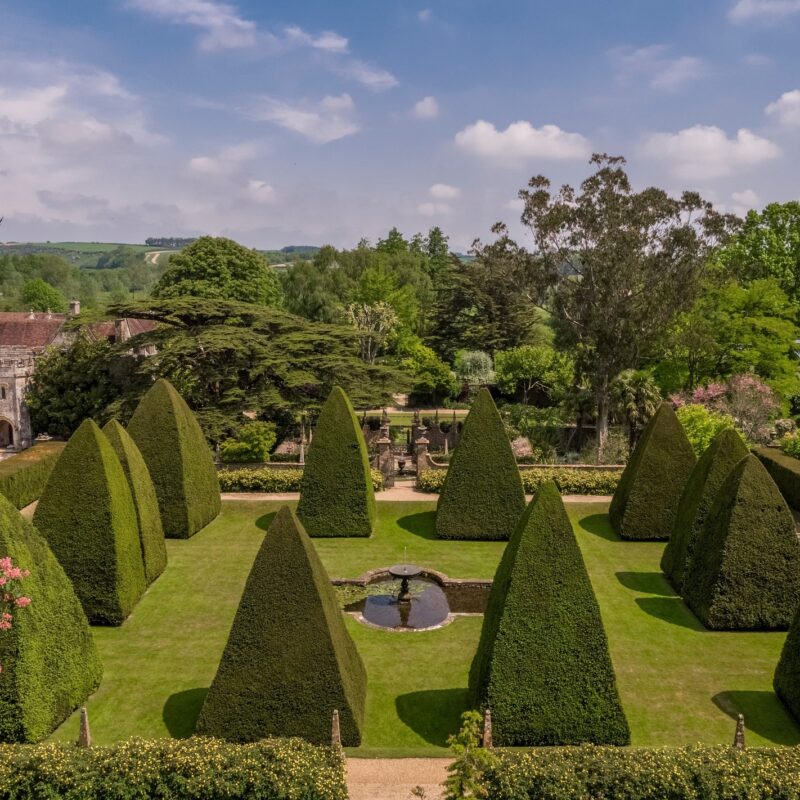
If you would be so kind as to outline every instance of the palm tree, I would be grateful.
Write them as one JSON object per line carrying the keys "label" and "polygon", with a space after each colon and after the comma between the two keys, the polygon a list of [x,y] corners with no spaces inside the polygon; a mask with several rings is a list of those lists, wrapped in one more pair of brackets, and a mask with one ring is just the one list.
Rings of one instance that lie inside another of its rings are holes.
{"label": "palm tree", "polygon": [[616,417],[624,419],[628,427],[629,433],[629,445],[632,453],[640,434],[652,415],[656,412],[662,400],[660,392],[656,383],[648,372],[630,369],[622,372],[612,381],[610,388],[612,411]]}

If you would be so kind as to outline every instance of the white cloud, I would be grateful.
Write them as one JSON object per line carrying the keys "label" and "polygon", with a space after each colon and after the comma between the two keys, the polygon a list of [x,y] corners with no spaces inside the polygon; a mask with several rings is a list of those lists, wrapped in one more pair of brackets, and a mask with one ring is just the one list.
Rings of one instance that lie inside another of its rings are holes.
{"label": "white cloud", "polygon": [[199,175],[215,177],[230,177],[240,172],[245,164],[253,159],[257,152],[253,142],[245,142],[223,148],[216,156],[199,156],[191,158],[188,164],[188,168],[191,172]]}
{"label": "white cloud", "polygon": [[275,200],[275,189],[265,181],[257,180],[249,180],[247,187],[247,195],[253,202],[261,204],[272,204]]}
{"label": "white cloud", "polygon": [[432,10],[429,8],[424,8],[419,11],[417,15],[418,20],[424,23],[428,22],[432,17]]}
{"label": "white cloud", "polygon": [[715,126],[696,125],[673,133],[654,133],[645,140],[641,148],[642,155],[650,159],[668,163],[679,177],[689,179],[704,179],[720,177],[732,174],[741,169],[753,166],[778,157],[781,151],[774,143],[744,128],[739,129],[735,137],[729,138],[723,130]]}
{"label": "white cloud", "polygon": [[782,94],[779,99],[769,104],[765,110],[768,115],[774,117],[781,125],[789,127],[800,127],[800,90],[792,90]]}
{"label": "white cloud", "polygon": [[692,56],[673,57],[669,55],[669,48],[661,43],[638,48],[626,47],[619,47],[609,51],[609,55],[616,66],[619,76],[627,80],[645,77],[651,87],[660,91],[676,91],[687,83],[702,77],[708,72],[705,63],[702,59]]}
{"label": "white cloud", "polygon": [[417,212],[421,215],[430,217],[450,214],[453,210],[449,204],[440,202],[424,202],[417,206]]}
{"label": "white cloud", "polygon": [[418,118],[423,119],[429,119],[438,116],[439,110],[439,106],[435,97],[431,96],[427,96],[415,103],[413,110],[413,115]]}
{"label": "white cloud", "polygon": [[771,65],[772,61],[770,57],[764,54],[755,52],[747,54],[743,59],[745,64],[752,67],[765,67]]}
{"label": "white cloud", "polygon": [[433,185],[429,189],[429,195],[435,199],[444,200],[450,200],[458,198],[461,194],[461,190],[459,188],[446,184],[438,183]]}
{"label": "white cloud", "polygon": [[669,91],[675,91],[686,83],[702,77],[706,72],[704,63],[699,57],[683,56],[665,63],[656,73],[651,82],[653,88]]}
{"label": "white cloud", "polygon": [[525,202],[520,198],[515,198],[510,200],[505,204],[505,208],[509,210],[521,213],[525,207]]}
{"label": "white cloud", "polygon": [[734,201],[738,204],[750,208],[756,207],[759,203],[759,197],[752,189],[747,189],[739,192],[733,192],[731,196]]}
{"label": "white cloud", "polygon": [[335,53],[348,53],[348,39],[332,31],[324,31],[317,36],[313,36],[297,26],[290,26],[285,29],[286,37],[290,42],[300,44],[328,52]]}
{"label": "white cloud", "polygon": [[349,93],[338,96],[327,96],[317,103],[302,102],[298,104],[292,104],[266,96],[259,98],[254,106],[242,112],[246,116],[252,119],[270,122],[301,134],[311,141],[322,144],[339,139],[358,132],[359,127],[353,118],[355,107]]}
{"label": "white cloud", "polygon": [[382,91],[392,88],[398,84],[396,77],[386,70],[372,66],[357,59],[349,59],[333,66],[334,71],[346,78],[354,80],[374,91]]}
{"label": "white cloud", "polygon": [[727,14],[733,22],[741,23],[756,19],[771,21],[787,17],[800,12],[800,0],[737,0]]}
{"label": "white cloud", "polygon": [[493,124],[484,120],[479,120],[456,134],[455,143],[462,150],[481,157],[498,161],[511,163],[534,158],[553,159],[582,159],[588,157],[591,152],[590,142],[580,134],[567,132],[554,125],[545,125],[539,128],[532,126],[530,122],[520,121],[512,123],[503,131],[498,130]]}
{"label": "white cloud", "polygon": [[209,51],[234,48],[251,47],[256,43],[257,37],[256,23],[242,18],[234,6],[213,0],[128,0],[127,5],[173,24],[182,24],[201,29],[203,33],[199,42],[200,49]]}

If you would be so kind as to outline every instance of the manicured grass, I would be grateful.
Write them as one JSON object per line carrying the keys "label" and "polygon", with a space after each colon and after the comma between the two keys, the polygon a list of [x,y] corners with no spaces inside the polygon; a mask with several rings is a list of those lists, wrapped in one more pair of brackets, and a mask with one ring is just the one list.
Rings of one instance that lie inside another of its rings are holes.
{"label": "manicured grass", "polygon": [[[725,743],[732,740],[735,714],[745,713],[749,745],[798,743],[800,731],[771,692],[771,681],[785,633],[713,633],[704,630],[668,586],[658,569],[663,543],[619,541],[611,531],[602,504],[568,505],[600,605],[634,745],[676,745],[694,742]],[[169,565],[121,629],[94,628],[105,669],[103,684],[88,704],[95,741],[100,744],[133,736],[186,736],[191,732],[205,692],[214,675],[245,580],[269,520],[279,504],[274,501],[225,501],[221,516],[193,539],[168,541]],[[353,755],[438,755],[464,708],[468,670],[479,636],[482,618],[461,618],[440,630],[422,633],[394,633],[371,629],[347,620],[368,670],[367,717],[363,744]],[[406,558],[456,577],[492,577],[504,543],[441,542],[432,538],[432,503],[378,503],[379,519],[376,533],[368,540],[315,540],[329,575],[347,577]],[[77,714],[56,732],[54,739],[76,738]]]}

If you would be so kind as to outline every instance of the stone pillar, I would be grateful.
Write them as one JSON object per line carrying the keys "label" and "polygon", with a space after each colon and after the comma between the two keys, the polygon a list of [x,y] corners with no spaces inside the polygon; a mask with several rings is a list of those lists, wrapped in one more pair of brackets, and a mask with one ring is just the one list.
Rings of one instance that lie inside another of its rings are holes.
{"label": "stone pillar", "polygon": [[733,749],[738,750],[745,750],[745,731],[744,716],[740,713],[737,718],[736,726],[733,744]]}
{"label": "stone pillar", "polygon": [[493,748],[492,722],[491,711],[489,708],[485,708],[484,717],[482,739],[482,747],[487,748]]}
{"label": "stone pillar", "polygon": [[78,739],[76,745],[79,747],[86,748],[91,747],[92,741],[87,708],[84,705],[80,710],[80,725]]}
{"label": "stone pillar", "polygon": [[390,422],[390,418],[387,411],[385,407],[382,409],[381,422],[381,427],[385,427],[389,426]]}
{"label": "stone pillar", "polygon": [[429,441],[425,436],[425,429],[420,429],[420,436],[415,443],[416,469],[417,479],[419,480],[420,473],[429,467],[428,460],[428,449]]}
{"label": "stone pillar", "polygon": [[341,741],[340,726],[339,713],[337,709],[333,709],[332,718],[331,747],[341,747]]}
{"label": "stone pillar", "polygon": [[392,450],[392,442],[389,433],[388,425],[381,428],[381,436],[376,442],[378,447],[377,464],[377,469],[382,473],[384,481],[384,486],[387,488],[394,486],[394,456]]}

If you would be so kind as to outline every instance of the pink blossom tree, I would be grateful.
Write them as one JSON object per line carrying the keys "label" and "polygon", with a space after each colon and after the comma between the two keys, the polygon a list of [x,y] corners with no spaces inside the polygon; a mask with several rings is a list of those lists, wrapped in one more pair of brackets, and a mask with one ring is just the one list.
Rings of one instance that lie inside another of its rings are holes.
{"label": "pink blossom tree", "polygon": [[[30,575],[29,570],[24,570],[14,565],[10,556],[0,558],[0,631],[8,630],[13,626],[14,613],[17,609],[26,608],[32,600],[21,593],[21,582]],[[0,672],[3,668],[0,664]]]}

